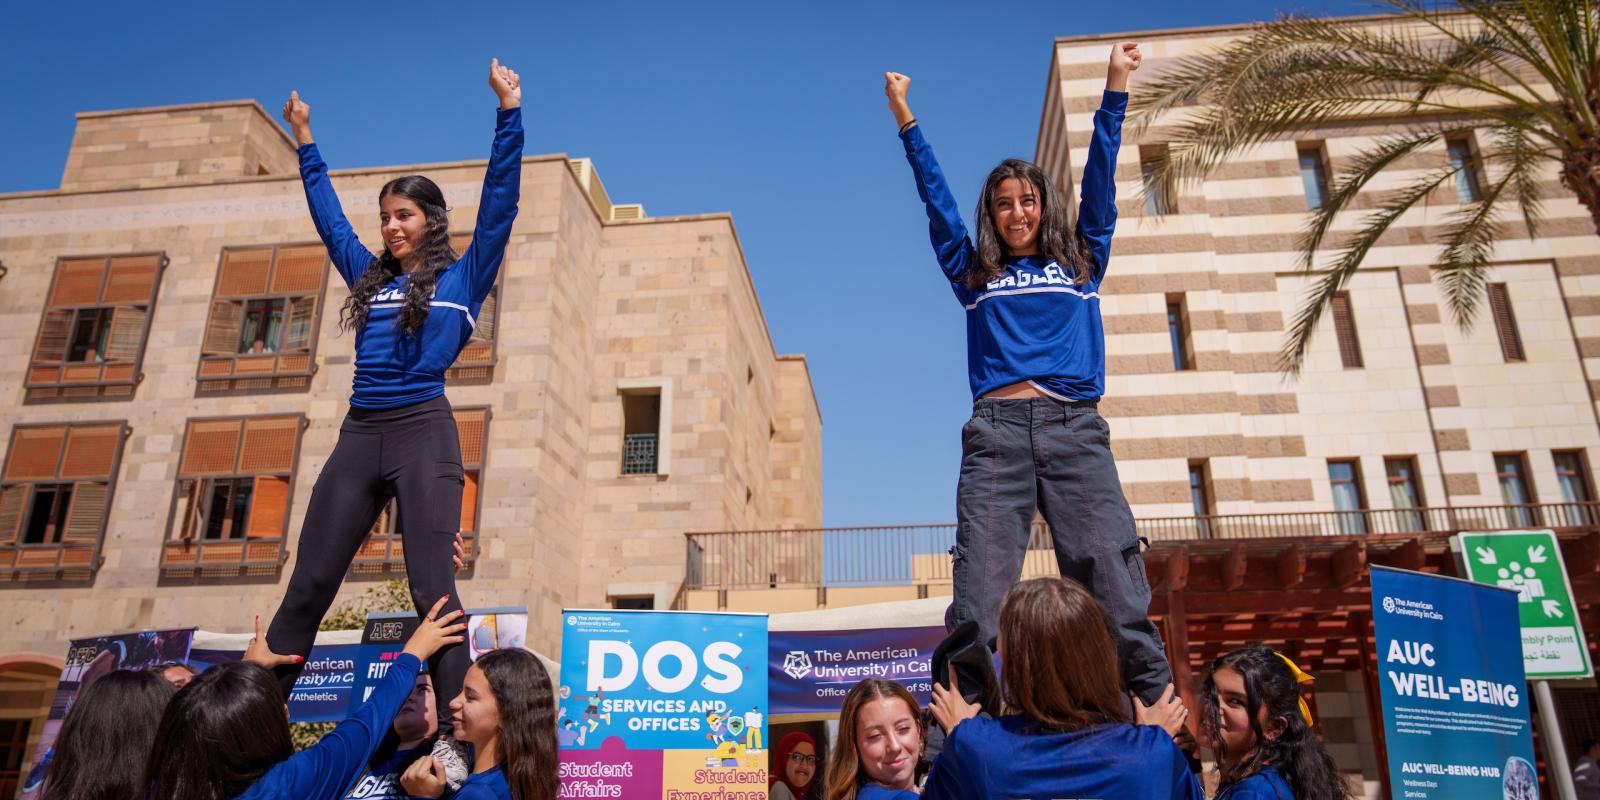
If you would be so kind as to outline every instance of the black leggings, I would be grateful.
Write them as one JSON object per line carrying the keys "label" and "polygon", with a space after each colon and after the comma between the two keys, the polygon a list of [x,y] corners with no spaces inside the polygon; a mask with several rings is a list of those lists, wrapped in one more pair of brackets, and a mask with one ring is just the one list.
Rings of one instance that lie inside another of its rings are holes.
{"label": "black leggings", "polygon": [[[319,624],[330,607],[356,553],[390,498],[395,498],[411,595],[420,617],[445,593],[450,597],[441,614],[462,608],[454,580],[452,541],[459,527],[464,479],[457,430],[449,402],[442,396],[402,408],[372,410],[351,408],[341,427],[338,441],[315,484],[299,540],[296,563],[283,600],[266,634],[273,653],[308,656]],[[452,644],[429,659],[440,723],[448,726],[448,703],[458,695],[469,664],[467,647]],[[277,674],[286,698],[304,665],[278,667]]]}

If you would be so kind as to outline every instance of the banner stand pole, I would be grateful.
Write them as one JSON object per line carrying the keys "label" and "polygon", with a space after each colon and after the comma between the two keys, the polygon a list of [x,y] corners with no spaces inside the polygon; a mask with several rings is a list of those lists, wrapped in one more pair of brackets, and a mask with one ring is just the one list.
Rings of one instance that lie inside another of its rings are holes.
{"label": "banner stand pole", "polygon": [[1558,800],[1578,800],[1568,762],[1561,730],[1558,722],[1548,681],[1533,681],[1539,711],[1542,738],[1546,755],[1546,760],[1552,774],[1552,781]]}

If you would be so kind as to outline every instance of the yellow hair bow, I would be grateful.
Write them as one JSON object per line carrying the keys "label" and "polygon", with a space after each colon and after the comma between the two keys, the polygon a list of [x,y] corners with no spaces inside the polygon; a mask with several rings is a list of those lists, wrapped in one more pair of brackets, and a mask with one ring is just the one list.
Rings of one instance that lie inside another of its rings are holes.
{"label": "yellow hair bow", "polygon": [[[1289,669],[1297,684],[1302,685],[1313,683],[1314,678],[1300,669],[1297,664],[1281,652],[1274,651],[1275,655],[1282,660]],[[1298,703],[1301,714],[1308,727],[1313,726],[1313,718],[1308,704],[1303,695],[1299,695]]]}

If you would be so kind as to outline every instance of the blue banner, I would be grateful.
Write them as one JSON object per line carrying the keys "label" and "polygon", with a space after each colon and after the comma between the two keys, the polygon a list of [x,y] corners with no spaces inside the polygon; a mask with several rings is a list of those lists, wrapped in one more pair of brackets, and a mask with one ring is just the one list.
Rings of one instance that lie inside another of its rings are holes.
{"label": "blue banner", "polygon": [[1375,636],[1392,797],[1404,798],[1537,800],[1539,796],[1529,718],[1530,703],[1524,676],[1517,593],[1506,589],[1450,578],[1373,566],[1371,576]]}
{"label": "blue banner", "polygon": [[814,631],[775,631],[770,633],[768,667],[772,714],[837,714],[847,691],[863,678],[885,678],[903,683],[924,706],[929,701],[931,690],[930,665],[933,651],[946,634],[943,626],[928,627]]}
{"label": "blue banner", "polygon": [[[327,722],[344,720],[357,702],[352,704],[353,691],[360,666],[360,644],[314,645],[302,672],[295,684],[287,704],[291,722]],[[219,664],[240,661],[243,651],[195,648],[191,650],[188,663],[199,672]]]}

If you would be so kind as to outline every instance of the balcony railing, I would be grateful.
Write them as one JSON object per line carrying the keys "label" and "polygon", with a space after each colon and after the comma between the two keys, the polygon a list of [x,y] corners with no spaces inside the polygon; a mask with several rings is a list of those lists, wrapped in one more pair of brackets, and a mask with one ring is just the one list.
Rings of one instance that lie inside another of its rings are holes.
{"label": "balcony railing", "polygon": [[[950,583],[949,549],[954,545],[956,525],[932,525],[688,533],[685,590],[834,587]],[[1505,530],[1525,528],[1579,529],[1600,527],[1600,502],[1226,515],[1136,519],[1138,534],[1152,542]],[[1035,521],[1024,565],[1024,577],[1057,573],[1050,535],[1043,521]]]}

